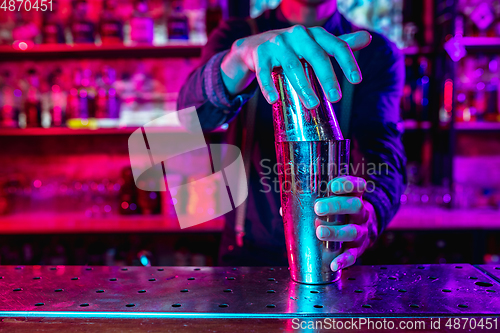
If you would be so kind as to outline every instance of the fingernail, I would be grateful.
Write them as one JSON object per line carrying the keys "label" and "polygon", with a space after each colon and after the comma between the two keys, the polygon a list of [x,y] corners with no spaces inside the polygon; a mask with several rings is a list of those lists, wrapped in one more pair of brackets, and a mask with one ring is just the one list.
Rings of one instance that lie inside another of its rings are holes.
{"label": "fingernail", "polygon": [[361,78],[360,74],[356,71],[352,71],[350,75],[351,79],[352,82],[357,83],[361,82]]}
{"label": "fingernail", "polygon": [[318,103],[319,105],[319,101],[315,96],[309,95],[308,94],[306,101],[308,109],[309,108],[313,108],[317,106]]}
{"label": "fingernail", "polygon": [[271,102],[272,103],[276,102],[278,98],[278,95],[274,92],[270,92],[269,95],[269,99]]}
{"label": "fingernail", "polygon": [[317,203],[316,204],[316,209],[315,209],[317,214],[323,214],[327,213],[328,209],[328,205],[324,203],[320,202],[319,202]]}
{"label": "fingernail", "polygon": [[339,266],[338,265],[334,260],[331,264],[331,270],[335,272],[339,270]]}
{"label": "fingernail", "polygon": [[330,89],[328,93],[328,99],[333,102],[335,102],[341,99],[341,95],[338,89]]}
{"label": "fingernail", "polygon": [[329,231],[328,227],[324,227],[320,226],[319,229],[319,237],[321,238],[325,238],[330,236],[330,229]]}

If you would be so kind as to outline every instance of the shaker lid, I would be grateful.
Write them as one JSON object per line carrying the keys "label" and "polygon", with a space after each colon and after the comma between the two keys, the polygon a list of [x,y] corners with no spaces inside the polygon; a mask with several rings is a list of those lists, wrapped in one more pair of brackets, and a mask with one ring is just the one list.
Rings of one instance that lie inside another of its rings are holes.
{"label": "shaker lid", "polygon": [[278,91],[279,97],[278,101],[273,104],[273,117],[276,142],[305,141],[336,141],[344,139],[332,104],[328,101],[324,92],[315,75],[311,65],[302,59],[302,62],[307,78],[320,101],[319,105],[314,109],[308,110],[300,100],[297,92],[293,87],[281,68],[276,68],[272,74],[274,83]]}

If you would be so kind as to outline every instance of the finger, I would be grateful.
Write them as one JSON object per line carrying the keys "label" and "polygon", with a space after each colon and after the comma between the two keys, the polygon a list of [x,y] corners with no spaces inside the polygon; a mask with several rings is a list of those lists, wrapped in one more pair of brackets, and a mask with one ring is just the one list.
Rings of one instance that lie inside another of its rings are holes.
{"label": "finger", "polygon": [[318,46],[316,47],[311,47],[305,48],[303,54],[304,59],[312,66],[320,84],[327,97],[328,101],[334,103],[340,100],[342,96],[340,87],[331,62],[328,56],[323,49]]}
{"label": "finger", "polygon": [[361,199],[357,197],[345,196],[333,196],[331,197],[323,198],[318,200],[315,204],[314,209],[318,216],[323,216],[337,214],[356,214],[360,212],[363,207],[363,203]]}
{"label": "finger", "polygon": [[365,192],[367,183],[363,178],[356,177],[352,176],[342,176],[334,179],[329,183],[329,187],[333,194],[338,195],[348,194],[359,195],[363,194]]}
{"label": "finger", "polygon": [[315,29],[310,33],[312,33],[316,41],[327,53],[335,58],[340,66],[349,82],[356,84],[362,82],[362,75],[351,48],[351,44],[358,49],[363,47],[369,44],[371,36],[365,32],[359,32],[355,33],[350,36],[344,35],[342,38],[333,36],[324,29]]}
{"label": "finger", "polygon": [[302,64],[299,59],[297,55],[291,52],[287,52],[287,54],[280,57],[278,60],[283,70],[285,75],[289,81],[292,86],[298,94],[299,98],[307,109],[314,109],[320,103],[314,92],[310,83],[307,78]]}
{"label": "finger", "polygon": [[345,225],[333,225],[335,226],[322,225],[318,226],[316,230],[316,234],[319,240],[324,241],[331,241],[346,242],[357,241],[367,235],[367,228],[359,225],[353,224],[349,224]]}
{"label": "finger", "polygon": [[331,270],[335,272],[339,270],[350,266],[354,264],[356,261],[358,253],[358,249],[356,248],[348,248],[338,256],[334,259],[330,265]]}
{"label": "finger", "polygon": [[278,93],[275,86],[271,75],[272,71],[272,67],[269,61],[261,61],[256,67],[256,77],[263,95],[269,104],[274,104],[278,99]]}
{"label": "finger", "polygon": [[341,99],[341,90],[329,56],[325,51],[314,39],[308,30],[302,26],[298,25],[298,26],[293,27],[294,38],[290,40],[290,44],[297,55],[301,56],[312,66],[320,84],[329,101],[334,103]]}

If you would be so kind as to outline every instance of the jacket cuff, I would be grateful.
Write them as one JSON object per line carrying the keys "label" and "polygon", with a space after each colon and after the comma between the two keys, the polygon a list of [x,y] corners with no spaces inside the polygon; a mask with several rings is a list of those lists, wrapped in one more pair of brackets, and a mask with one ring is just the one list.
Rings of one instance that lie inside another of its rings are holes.
{"label": "jacket cuff", "polygon": [[394,208],[386,194],[383,190],[379,188],[375,188],[375,190],[371,192],[365,192],[363,195],[363,199],[371,203],[375,211],[377,217],[378,223],[378,233],[379,235],[383,232],[390,221],[393,218],[394,214],[393,210]]}
{"label": "jacket cuff", "polygon": [[230,50],[226,50],[216,54],[208,61],[205,67],[204,74],[205,92],[209,101],[218,108],[225,110],[225,113],[237,113],[241,108],[255,93],[258,85],[255,79],[242,93],[231,98],[231,97],[224,84],[221,71],[221,66],[223,58]]}

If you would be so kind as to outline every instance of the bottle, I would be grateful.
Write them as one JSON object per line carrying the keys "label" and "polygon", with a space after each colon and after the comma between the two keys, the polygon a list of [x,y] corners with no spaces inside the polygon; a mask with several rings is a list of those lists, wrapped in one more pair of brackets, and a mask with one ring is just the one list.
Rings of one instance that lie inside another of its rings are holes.
{"label": "bottle", "polygon": [[43,22],[42,29],[42,43],[47,44],[58,44],[65,43],[65,39],[63,22],[59,17],[58,12],[58,8],[59,4],[58,1],[52,0],[53,10],[48,10],[42,13]]}
{"label": "bottle", "polygon": [[76,0],[73,4],[73,18],[70,27],[72,35],[73,43],[77,44],[80,43],[95,43],[95,27],[93,23],[87,19],[88,9],[88,4],[86,0]]}
{"label": "bottle", "polygon": [[65,121],[66,105],[67,95],[63,88],[62,75],[62,70],[58,68],[52,72],[49,78],[50,87],[49,96],[49,106],[51,118],[51,127],[60,127],[64,125]]}
{"label": "bottle", "polygon": [[129,215],[137,213],[137,206],[136,202],[137,198],[137,189],[134,182],[132,171],[129,166],[122,169],[121,173],[119,199],[119,211],[121,215]]}
{"label": "bottle", "polygon": [[99,23],[99,32],[102,45],[114,45],[123,43],[123,23],[115,14],[117,3],[116,5],[116,0],[105,0],[103,6],[103,10],[102,17]]}
{"label": "bottle", "polygon": [[8,127],[12,128],[18,126],[18,119],[17,119],[19,110],[16,102],[16,98],[15,93],[19,94],[22,92],[14,86],[12,76],[10,71],[6,70],[1,73],[0,78],[0,127]]}
{"label": "bottle", "polygon": [[209,36],[212,31],[217,27],[219,23],[222,19],[222,9],[220,5],[219,0],[209,0],[208,2],[208,6],[206,10],[205,23],[207,36]]}
{"label": "bottle", "polygon": [[116,76],[116,71],[112,68],[106,65],[102,70],[101,75],[100,73],[97,80],[97,91],[95,105],[95,117],[103,120],[98,124],[101,126],[110,127],[116,127],[118,124],[117,120],[119,119],[120,109],[120,102],[115,88]]}
{"label": "bottle", "polygon": [[32,68],[27,71],[27,83],[26,96],[23,110],[25,122],[25,127],[41,127],[41,104],[39,86],[39,80],[38,75],[36,69]]}
{"label": "bottle", "polygon": [[168,18],[167,24],[168,28],[168,36],[169,40],[189,40],[189,21],[187,16],[183,10],[183,5],[182,1],[176,0],[172,4],[172,11]]}
{"label": "bottle", "polygon": [[154,24],[152,17],[149,13],[149,9],[146,1],[142,0],[138,0],[135,7],[134,13],[130,21],[130,38],[133,43],[140,44],[152,44],[153,40]]}

